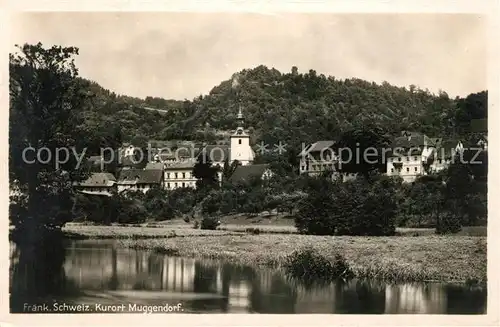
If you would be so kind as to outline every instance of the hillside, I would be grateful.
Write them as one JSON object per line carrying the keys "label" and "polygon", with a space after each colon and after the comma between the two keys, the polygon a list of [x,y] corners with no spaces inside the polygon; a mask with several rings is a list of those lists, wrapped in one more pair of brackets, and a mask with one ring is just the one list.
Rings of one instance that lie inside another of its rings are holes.
{"label": "hillside", "polygon": [[[163,140],[172,139],[202,140],[210,142],[222,137],[223,132],[234,128],[238,106],[242,106],[247,126],[252,130],[253,142],[263,141],[269,144],[274,144],[280,141],[297,146],[302,142],[310,142],[320,139],[331,139],[353,127],[363,127],[366,123],[375,124],[392,134],[397,134],[402,130],[418,130],[427,134],[444,136],[462,133],[470,118],[486,118],[485,106],[487,93],[474,94],[472,102],[465,99],[450,99],[445,92],[435,95],[413,86],[406,88],[393,86],[385,82],[380,85],[358,79],[339,80],[332,76],[325,76],[312,70],[300,74],[294,66],[288,74],[262,66],[253,69],[241,71],[213,88],[208,95],[195,98],[190,101],[180,101],[149,97],[142,99],[120,96],[102,88],[94,82],[85,81],[90,92],[95,95],[87,115],[87,122],[92,126],[97,126],[107,133],[112,130],[120,130],[123,141],[144,142],[149,139]],[[156,108],[163,111],[150,110]]]}

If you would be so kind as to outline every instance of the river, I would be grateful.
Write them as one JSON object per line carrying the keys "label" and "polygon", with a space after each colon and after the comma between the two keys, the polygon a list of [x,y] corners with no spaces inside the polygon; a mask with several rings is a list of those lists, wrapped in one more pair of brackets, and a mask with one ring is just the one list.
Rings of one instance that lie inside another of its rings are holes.
{"label": "river", "polygon": [[[218,261],[177,257],[173,257],[146,251],[118,247],[115,241],[103,240],[86,240],[67,242],[62,270],[64,289],[72,291],[60,297],[50,295],[59,304],[85,304],[93,312],[133,312],[143,310],[164,310],[201,313],[325,313],[350,314],[486,314],[486,290],[462,286],[432,283],[388,284],[375,281],[353,280],[346,283],[335,283],[319,286],[305,286],[288,278],[279,270],[237,266]],[[15,294],[28,284],[26,274],[16,273],[16,251],[11,249],[11,293]],[[25,307],[23,312],[30,311]],[[37,283],[45,282],[39,279]]]}

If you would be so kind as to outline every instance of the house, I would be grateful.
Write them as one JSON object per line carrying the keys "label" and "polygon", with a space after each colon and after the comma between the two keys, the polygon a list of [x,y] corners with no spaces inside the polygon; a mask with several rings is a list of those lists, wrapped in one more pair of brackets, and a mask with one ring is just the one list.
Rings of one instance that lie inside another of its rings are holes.
{"label": "house", "polygon": [[[388,176],[400,176],[406,182],[413,182],[417,177],[417,176],[426,174],[425,167],[428,160],[436,148],[436,141],[439,139],[431,138],[421,133],[404,131],[400,137],[395,138],[390,149],[386,162],[386,171]],[[386,152],[383,157],[385,159]]]}
{"label": "house", "polygon": [[164,179],[164,185],[166,189],[174,189],[178,188],[187,187],[196,188],[196,183],[197,179],[193,176],[193,169],[196,162],[193,158],[190,160],[181,162],[171,163],[165,165]]}
{"label": "house", "polygon": [[336,156],[333,149],[334,141],[328,140],[318,141],[304,148],[298,156],[299,158],[300,156],[299,171],[300,174],[307,174],[311,176],[316,176],[320,174],[325,171],[333,171],[336,160]]}
{"label": "house", "polygon": [[272,177],[273,173],[270,169],[268,164],[255,164],[253,165],[238,166],[233,173],[229,179],[230,183],[237,183],[248,182],[255,178],[267,179]]}
{"label": "house", "polygon": [[93,195],[112,196],[113,192],[117,190],[117,183],[116,179],[114,175],[110,173],[98,172],[100,173],[92,173],[87,179],[82,182],[75,184],[75,187],[77,191],[84,194]]}
{"label": "house", "polygon": [[140,169],[130,168],[128,169],[122,169],[119,174],[119,177],[117,183],[117,188],[118,192],[122,192],[126,190],[139,191],[146,192],[153,187],[163,187],[164,183],[164,170]]}
{"label": "house", "polygon": [[234,133],[230,137],[230,145],[229,162],[231,163],[238,159],[242,166],[248,165],[252,163],[255,157],[255,153],[250,145],[250,136],[244,128],[244,124],[243,115],[240,107],[237,117],[238,126]]}

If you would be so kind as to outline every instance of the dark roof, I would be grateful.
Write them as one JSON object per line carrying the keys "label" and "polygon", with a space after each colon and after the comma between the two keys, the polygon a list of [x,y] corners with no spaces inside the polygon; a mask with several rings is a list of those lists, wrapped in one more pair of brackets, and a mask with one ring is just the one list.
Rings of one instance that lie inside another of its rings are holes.
{"label": "dark roof", "polygon": [[163,170],[153,170],[131,169],[124,169],[120,171],[118,180],[118,184],[135,182],[138,184],[158,184],[162,182],[163,176]]}
{"label": "dark roof", "polygon": [[398,147],[406,149],[420,147],[426,145],[426,136],[422,134],[418,133],[413,133],[410,135],[408,135],[397,137],[393,140],[392,147],[393,149]]}
{"label": "dark roof", "polygon": [[87,179],[79,184],[80,186],[87,187],[108,187],[112,186],[116,183],[116,179],[114,175],[110,173],[92,173]]}
{"label": "dark roof", "polygon": [[206,145],[197,155],[196,157],[198,158],[203,155],[205,156],[209,156],[210,160],[213,162],[221,162],[225,161],[226,158],[229,159],[230,153],[230,147],[227,145]]}
{"label": "dark roof", "polygon": [[166,165],[165,169],[168,170],[188,169],[192,169],[194,166],[196,162],[195,160],[188,160],[184,161],[167,164]]}
{"label": "dark roof", "polygon": [[318,141],[305,148],[298,156],[302,156],[308,153],[311,153],[320,152],[325,149],[331,148],[334,144],[336,142],[329,140],[324,140],[322,141]]}
{"label": "dark roof", "polygon": [[164,165],[163,163],[155,162],[149,162],[148,164],[147,162],[145,169],[148,170],[162,170],[164,169]]}
{"label": "dark roof", "polygon": [[267,164],[254,164],[256,165],[252,165],[238,166],[233,173],[230,178],[230,181],[234,183],[234,182],[238,182],[247,181],[255,177],[262,177],[262,176],[267,169],[269,169],[269,165]]}

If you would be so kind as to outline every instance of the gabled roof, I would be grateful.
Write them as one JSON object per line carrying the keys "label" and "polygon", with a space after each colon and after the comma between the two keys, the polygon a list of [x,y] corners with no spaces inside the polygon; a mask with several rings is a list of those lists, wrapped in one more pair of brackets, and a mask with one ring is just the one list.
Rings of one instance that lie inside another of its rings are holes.
{"label": "gabled roof", "polygon": [[212,162],[222,162],[230,158],[230,147],[227,145],[206,145],[205,147],[201,149],[199,153],[196,155],[196,159],[203,155],[204,156],[208,156]]}
{"label": "gabled roof", "polygon": [[163,177],[163,170],[153,170],[131,169],[124,169],[120,171],[118,180],[118,184],[161,184]]}
{"label": "gabled roof", "polygon": [[196,161],[194,160],[187,160],[185,161],[177,162],[169,164],[166,164],[165,169],[166,170],[186,169],[192,169],[196,163]]}
{"label": "gabled roof", "polygon": [[269,169],[269,164],[256,164],[253,165],[238,166],[235,170],[231,176],[229,180],[233,183],[238,182],[248,181],[252,178],[261,178],[265,172]]}
{"label": "gabled roof", "polygon": [[334,141],[324,140],[322,141],[318,141],[305,148],[298,156],[303,156],[309,153],[316,153],[321,152],[321,151],[332,147],[335,143]]}
{"label": "gabled roof", "polygon": [[150,162],[146,164],[145,170],[163,170],[164,168],[164,164],[159,162]]}
{"label": "gabled roof", "polygon": [[405,135],[397,137],[393,140],[392,144],[392,148],[402,148],[407,149],[412,148],[416,148],[435,143],[429,138],[423,134],[414,132],[410,133],[406,131]]}
{"label": "gabled roof", "polygon": [[116,182],[116,179],[114,175],[110,173],[92,173],[87,179],[79,184],[80,186],[85,187],[109,187],[113,186]]}

